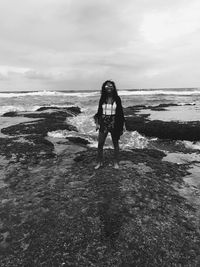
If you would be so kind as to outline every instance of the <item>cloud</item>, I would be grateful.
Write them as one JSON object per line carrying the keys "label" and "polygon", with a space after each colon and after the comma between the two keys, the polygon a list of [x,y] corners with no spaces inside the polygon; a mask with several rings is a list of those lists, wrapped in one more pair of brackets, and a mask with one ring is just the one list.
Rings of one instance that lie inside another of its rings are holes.
{"label": "cloud", "polygon": [[[107,78],[116,79],[122,87],[165,87],[169,85],[189,84],[198,84],[198,77],[194,70],[199,68],[200,55],[199,50],[200,41],[199,34],[199,17],[200,5],[198,1],[174,0],[165,1],[157,0],[128,0],[124,1],[116,0],[72,0],[20,0],[16,1],[10,0],[1,0],[0,5],[0,34],[1,38],[0,49],[0,61],[3,67],[0,71],[0,79],[9,79],[9,88],[17,86],[44,88],[44,86],[60,89],[71,87],[75,89],[86,89],[97,85]],[[194,71],[194,75],[188,74],[189,70]],[[4,73],[9,66],[11,71]],[[182,74],[181,82],[177,78]],[[6,84],[1,87],[5,88]]]}
{"label": "cloud", "polygon": [[195,1],[193,2],[189,2],[182,7],[177,9],[170,10],[166,10],[154,11],[146,15],[141,26],[141,29],[143,33],[145,38],[149,41],[153,43],[161,43],[166,42],[175,41],[179,41],[182,36],[187,36],[187,35],[196,31],[199,29],[200,18],[199,17],[200,3]]}

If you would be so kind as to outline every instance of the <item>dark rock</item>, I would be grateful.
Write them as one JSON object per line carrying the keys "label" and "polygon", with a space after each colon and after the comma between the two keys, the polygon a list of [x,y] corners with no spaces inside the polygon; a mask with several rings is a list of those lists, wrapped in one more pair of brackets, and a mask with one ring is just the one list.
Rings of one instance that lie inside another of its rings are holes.
{"label": "dark rock", "polygon": [[30,113],[29,112],[19,113],[18,115],[31,118],[39,118],[43,120],[34,121],[30,122],[22,123],[5,128],[4,127],[1,131],[5,134],[15,136],[13,135],[26,134],[40,134],[46,136],[48,132],[58,130],[72,130],[77,131],[77,129],[71,125],[67,124],[66,121],[66,117],[73,116],[73,114],[77,115],[80,111],[80,109],[76,107],[72,107],[70,108],[66,108],[66,110],[62,109],[56,110],[51,111],[53,112],[44,112],[40,113],[36,112]]}
{"label": "dark rock", "polygon": [[163,111],[168,110],[166,108],[174,106],[181,106],[179,104],[169,103],[168,104],[162,103],[164,104],[160,104],[156,106],[148,106],[145,108],[152,110],[159,111]]}
{"label": "dark rock", "polygon": [[72,142],[77,144],[81,144],[86,145],[90,143],[89,141],[83,138],[79,137],[69,137],[65,138]]}
{"label": "dark rock", "polygon": [[[43,137],[42,135],[28,135],[24,137],[23,136],[23,141],[19,140],[19,138],[18,137],[8,138],[0,138],[0,144],[1,146],[0,155],[2,155],[9,159],[13,158],[16,163],[22,159],[30,161],[32,157],[38,158],[53,157],[54,155],[54,145]],[[40,151],[44,151],[44,156],[40,155]]]}
{"label": "dark rock", "polygon": [[[159,111],[163,111],[168,110],[165,108],[176,106],[182,106],[182,104],[168,103],[169,104],[164,103],[162,104],[160,104],[156,106],[150,106],[140,105],[130,106],[124,109],[124,113],[127,117],[127,115],[136,114],[138,111],[143,110],[149,109],[152,110]],[[187,104],[188,103],[184,104],[185,106],[190,105],[195,105],[190,103]]]}
{"label": "dark rock", "polygon": [[[26,160],[33,161],[37,162],[37,159],[54,157],[54,145],[50,142],[45,139],[46,134],[51,131],[62,130],[77,131],[76,127],[71,125],[66,122],[66,117],[77,115],[81,110],[77,107],[64,108],[66,109],[60,108],[55,110],[51,110],[51,112],[45,112],[46,108],[45,107],[44,112],[27,112],[11,113],[6,115],[15,116],[21,116],[33,118],[38,118],[38,120],[25,122],[10,126],[1,130],[2,133],[6,135],[13,136],[13,138],[0,138],[0,143],[1,147],[0,154],[5,156],[8,158],[12,158],[14,154],[16,157],[15,162],[22,161],[26,162]],[[21,161],[22,157],[24,159]]]}
{"label": "dark rock", "polygon": [[58,130],[70,130],[77,131],[76,127],[75,127],[64,122],[57,117],[58,118],[53,117],[55,118],[43,120],[24,123],[22,123],[4,128],[0,131],[4,134],[13,136],[17,135],[26,134],[37,134],[41,135],[46,136],[48,132]]}
{"label": "dark rock", "polygon": [[[152,121],[148,119],[149,115],[150,114],[137,114],[135,107],[131,108],[132,107],[128,107],[125,111],[126,125],[126,129],[129,131],[138,131],[139,133],[149,137],[157,137],[161,139],[182,140],[196,141],[200,140],[200,121],[191,121],[187,122],[175,121],[170,121],[152,120]],[[163,105],[159,105],[159,109],[161,107],[170,106],[166,104],[161,104]],[[170,104],[171,107],[173,105],[171,104]],[[176,106],[175,103],[174,106]]]}
{"label": "dark rock", "polygon": [[[15,128],[9,128],[8,133],[13,131],[17,133],[26,132],[26,135],[6,138],[0,138],[1,155],[9,155],[12,160],[5,167],[5,176],[6,188],[0,188],[0,266],[100,266],[114,266],[118,267],[127,266],[199,266],[200,249],[199,216],[194,207],[181,197],[174,187],[174,183],[183,185],[183,176],[187,174],[188,165],[180,165],[162,161],[165,154],[159,150],[151,149],[134,149],[130,151],[120,151],[119,158],[120,170],[114,170],[112,165],[113,161],[113,150],[109,149],[104,151],[104,166],[98,170],[94,170],[97,149],[88,149],[81,152],[71,152],[67,149],[61,154],[53,158],[53,144],[44,138],[48,130],[55,129],[65,124],[64,114],[53,113],[51,120],[48,116],[36,122],[21,124]],[[133,124],[144,125],[149,122],[144,116]],[[35,132],[42,132],[39,134],[32,134]]]}
{"label": "dark rock", "polygon": [[150,110],[159,111],[166,111],[166,108],[164,108],[156,106],[157,107],[151,107]]}
{"label": "dark rock", "polygon": [[12,112],[7,112],[2,115],[4,117],[14,117],[18,116],[18,113],[14,111],[10,111]]}
{"label": "dark rock", "polygon": [[56,107],[52,106],[48,106],[50,107],[41,107],[36,110],[36,111],[40,112],[43,111],[57,109],[58,110],[61,108],[54,106]]}
{"label": "dark rock", "polygon": [[72,107],[74,106],[70,107],[63,108],[51,106],[49,107],[41,107],[36,110],[37,111],[39,112],[49,110],[56,110],[54,109],[59,110],[64,110],[68,111],[73,112],[74,115],[79,115],[77,114],[81,113],[81,111],[79,107]]}
{"label": "dark rock", "polygon": [[66,109],[72,112],[73,112],[74,115],[79,115],[77,114],[81,113],[81,109],[78,107],[69,107]]}
{"label": "dark rock", "polygon": [[[2,241],[6,240],[6,249],[1,249],[0,260],[0,266],[114,266],[118,267],[125,266],[167,266],[171,263],[182,266],[198,266],[198,258],[200,254],[200,237],[197,224],[199,217],[195,222],[194,217],[195,209],[179,196],[173,186],[173,182],[181,184],[183,175],[187,173],[185,168],[176,164],[161,161],[163,155],[161,151],[136,149],[132,151],[120,151],[120,170],[115,170],[109,165],[113,160],[113,150],[104,150],[104,167],[95,172],[94,168],[97,149],[90,149],[80,153],[72,165],[65,170],[66,157],[69,153],[61,155],[57,158],[44,161],[35,166],[28,162],[28,168],[18,168],[14,165],[7,169],[6,180],[8,185],[6,189],[0,189],[0,221]],[[10,233],[11,238],[6,238],[10,236],[3,233]]]}
{"label": "dark rock", "polygon": [[[81,113],[81,111],[79,107],[73,107],[74,106],[70,107],[63,108],[55,107],[41,107],[34,112],[17,112],[13,111],[4,113],[2,116],[7,117],[14,117],[21,116],[31,118],[50,118],[55,117],[53,118],[59,117],[57,118],[63,117],[65,118],[71,116],[75,116]],[[43,112],[46,111],[48,112]],[[49,112],[50,111],[52,112]]]}
{"label": "dark rock", "polygon": [[146,106],[142,105],[135,105],[137,106],[132,106],[125,108],[124,109],[124,115],[126,116],[130,115],[128,116],[132,115],[135,115],[138,111],[142,109],[146,109]]}
{"label": "dark rock", "polygon": [[137,122],[136,122],[129,117],[126,121],[126,129],[130,131],[137,131],[141,134],[151,137],[157,137],[161,139],[182,140],[196,141],[200,140],[200,122],[191,122],[183,123],[176,121],[166,122],[158,120],[150,121],[145,120],[147,121],[141,119],[141,121],[137,120]]}
{"label": "dark rock", "polygon": [[[163,103],[161,104],[160,104],[157,106],[155,107],[159,107],[162,108],[163,107],[164,108],[172,106],[180,106],[178,104],[172,103],[166,103],[168,104]],[[150,108],[152,108],[151,106]]]}

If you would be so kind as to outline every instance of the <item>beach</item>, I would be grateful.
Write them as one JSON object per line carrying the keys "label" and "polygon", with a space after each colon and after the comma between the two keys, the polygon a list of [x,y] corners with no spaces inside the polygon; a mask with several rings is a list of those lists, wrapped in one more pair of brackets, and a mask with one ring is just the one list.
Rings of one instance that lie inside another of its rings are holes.
{"label": "beach", "polygon": [[68,92],[59,91],[0,93],[0,127],[1,131],[0,140],[1,147],[0,156],[0,266],[198,266],[200,262],[199,202],[200,188],[199,174],[200,166],[200,123],[199,119],[200,93],[196,88],[183,89],[119,90],[126,120],[126,130],[120,140],[119,170],[113,169],[113,150],[110,136],[105,144],[103,169],[95,170],[97,146],[97,137],[93,117],[97,109],[98,101],[100,95],[98,91]]}

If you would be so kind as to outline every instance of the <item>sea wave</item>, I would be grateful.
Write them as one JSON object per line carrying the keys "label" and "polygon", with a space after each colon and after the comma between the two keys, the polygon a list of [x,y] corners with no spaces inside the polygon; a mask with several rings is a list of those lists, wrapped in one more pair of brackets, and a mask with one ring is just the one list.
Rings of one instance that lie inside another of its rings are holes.
{"label": "sea wave", "polygon": [[[98,143],[98,133],[96,129],[93,117],[92,111],[88,109],[85,109],[85,111],[77,116],[67,118],[67,123],[71,124],[71,125],[75,126],[78,131],[78,132],[69,131],[65,130],[59,130],[47,133],[49,137],[58,138],[65,138],[73,136],[74,137],[80,137],[89,141],[89,146],[92,147],[97,147]],[[137,132],[135,131],[133,132],[125,131],[123,135],[121,136],[120,141],[120,147],[124,150],[136,148],[142,148],[147,147],[148,143],[148,139],[144,137]],[[110,134],[109,134],[107,139],[106,140],[105,144],[105,148],[109,148],[113,147],[113,146]]]}
{"label": "sea wave", "polygon": [[1,92],[0,94],[0,98],[10,98],[32,96],[66,96],[83,97],[89,97],[94,96],[99,94],[99,92],[79,92],[71,92],[65,91],[67,92],[61,91],[36,91],[34,92]]}
{"label": "sea wave", "polygon": [[5,105],[0,107],[0,115],[2,115],[8,112],[34,112],[38,110],[39,108],[43,107],[47,107],[49,108],[54,107],[63,108],[70,107],[73,105],[71,104],[64,104],[66,105],[60,104],[61,105],[55,104],[51,104],[53,105],[32,105],[34,106],[28,105]]}
{"label": "sea wave", "polygon": [[[8,92],[1,92],[0,94],[0,98],[13,98],[18,97],[33,96],[62,96],[83,97],[89,97],[96,96],[100,95],[100,91],[61,91],[53,90],[55,91],[48,90],[44,90],[42,91],[20,91],[12,92],[14,91]],[[118,92],[121,96],[125,95],[129,96],[130,95],[199,95],[200,93],[200,88],[175,88],[171,89],[167,88],[165,89],[129,89],[127,90],[123,89],[119,89]]]}
{"label": "sea wave", "polygon": [[42,106],[32,106],[28,105],[30,106],[16,105],[4,105],[6,106],[1,106],[0,109],[0,115],[2,115],[6,113],[7,112],[22,112],[31,111],[35,111]]}
{"label": "sea wave", "polygon": [[192,149],[195,150],[200,150],[200,142],[199,141],[197,142],[193,142],[184,140],[183,142],[182,140],[182,142],[186,148]]}
{"label": "sea wave", "polygon": [[[148,143],[148,139],[139,134],[139,133],[135,131],[133,132],[125,132],[121,138],[120,141],[120,148],[123,150],[127,150],[136,148],[141,149],[147,147]],[[61,138],[75,137],[79,137],[88,141],[89,143],[88,147],[93,147],[97,148],[98,144],[98,133],[93,132],[95,133],[89,135],[79,132],[64,130],[55,130],[57,131],[48,132],[47,136],[54,138]],[[113,148],[113,146],[112,141],[110,136],[109,134],[104,146],[106,148]]]}
{"label": "sea wave", "polygon": [[150,90],[146,89],[148,90],[125,90],[119,91],[119,95],[123,96],[124,95],[128,96],[135,95],[178,95],[182,96],[181,95],[185,96],[190,95],[200,95],[200,90],[189,90],[191,89],[185,90],[179,90],[175,89],[173,90],[169,89],[165,89],[155,90],[157,89]]}

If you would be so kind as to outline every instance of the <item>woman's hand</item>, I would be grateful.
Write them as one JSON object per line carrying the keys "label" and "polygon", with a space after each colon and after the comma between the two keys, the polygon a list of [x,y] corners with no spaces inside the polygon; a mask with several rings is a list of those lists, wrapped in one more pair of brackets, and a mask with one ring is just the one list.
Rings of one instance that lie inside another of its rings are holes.
{"label": "woman's hand", "polygon": [[123,128],[123,132],[126,132],[126,126],[124,122]]}
{"label": "woman's hand", "polygon": [[100,126],[97,122],[96,125],[96,131],[100,129]]}

